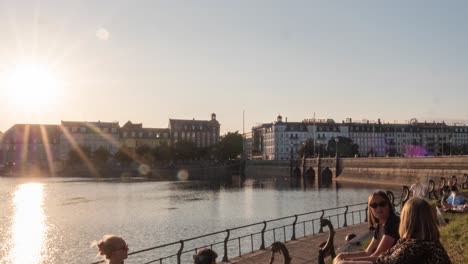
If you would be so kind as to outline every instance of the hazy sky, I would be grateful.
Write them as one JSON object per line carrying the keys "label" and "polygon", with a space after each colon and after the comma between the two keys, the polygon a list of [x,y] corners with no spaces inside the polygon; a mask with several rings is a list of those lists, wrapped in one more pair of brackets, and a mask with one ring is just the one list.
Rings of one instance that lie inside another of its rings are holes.
{"label": "hazy sky", "polygon": [[[212,112],[216,113],[223,132],[242,130],[242,113],[244,109],[246,130],[258,123],[272,122],[280,112],[291,121],[300,121],[305,118],[332,118],[339,121],[351,116],[354,120],[380,118],[388,122],[409,120],[414,117],[424,120],[444,119],[468,121],[468,1],[309,1],[158,1],[154,0],[44,1],[0,0],[0,131],[4,131],[15,123],[46,123],[59,124],[60,120],[119,121],[122,126],[127,120],[143,123],[145,127],[167,127],[169,118],[195,119],[209,119]],[[33,97],[48,101],[39,108],[20,105],[12,90],[9,74],[15,65],[28,63],[51,66],[60,86],[60,92],[54,94],[43,85],[37,86]],[[40,96],[37,91],[51,96]]]}

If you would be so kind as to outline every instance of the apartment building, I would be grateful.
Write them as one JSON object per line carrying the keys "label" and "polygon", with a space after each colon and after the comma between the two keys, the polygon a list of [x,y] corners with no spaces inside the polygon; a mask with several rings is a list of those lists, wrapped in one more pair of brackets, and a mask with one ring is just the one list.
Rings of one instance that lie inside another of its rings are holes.
{"label": "apartment building", "polygon": [[69,121],[61,121],[61,126],[62,132],[60,136],[60,155],[63,160],[67,159],[69,152],[77,146],[83,146],[89,148],[91,152],[93,152],[101,147],[107,150],[112,154],[115,154],[121,146],[120,135],[120,127],[118,122],[103,122],[99,121],[95,122]]}
{"label": "apartment building", "polygon": [[275,122],[262,124],[252,128],[252,158],[267,160],[286,160],[298,158],[298,148],[308,140],[314,140],[316,149],[321,146],[326,147],[331,140],[340,137],[347,137],[359,146],[359,155],[364,156],[392,156],[396,155],[407,156],[448,155],[454,150],[460,151],[468,150],[468,126],[461,124],[448,125],[444,122],[419,122],[415,118],[406,124],[398,123],[393,124],[381,122],[381,120],[373,121],[364,120],[359,122],[354,121],[350,118],[337,124],[333,119],[306,119],[301,122],[283,122],[281,114]]}
{"label": "apartment building", "polygon": [[46,168],[60,159],[60,125],[24,124],[15,124],[3,134],[0,140],[0,164],[15,163],[17,167],[30,166],[35,166],[43,168]]}
{"label": "apartment building", "polygon": [[120,129],[120,135],[121,145],[129,149],[133,154],[137,148],[141,146],[147,146],[153,148],[162,144],[170,144],[169,132],[169,128],[144,128],[143,124],[139,123],[135,124],[128,120]]}
{"label": "apartment building", "polygon": [[169,119],[169,128],[171,143],[175,144],[179,141],[187,141],[195,143],[196,146],[201,148],[210,146],[218,143],[220,135],[220,123],[216,119],[216,115],[213,113],[211,116],[211,120],[199,120]]}

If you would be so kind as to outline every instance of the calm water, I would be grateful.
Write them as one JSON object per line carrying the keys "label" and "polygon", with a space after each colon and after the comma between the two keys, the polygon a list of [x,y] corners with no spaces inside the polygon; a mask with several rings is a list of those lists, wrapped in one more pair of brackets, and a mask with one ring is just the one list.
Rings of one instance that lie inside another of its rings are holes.
{"label": "calm water", "polygon": [[[71,178],[24,179],[0,178],[0,263],[24,264],[31,263],[89,263],[100,259],[96,257],[96,249],[90,246],[91,242],[106,234],[118,234],[124,236],[132,251],[232,227],[294,214],[355,203],[365,202],[368,194],[376,187],[335,188],[316,190],[309,190],[266,188],[262,189],[242,188],[231,188],[220,186],[213,186],[199,182],[122,182],[118,180],[97,181],[88,179]],[[136,263],[144,259],[131,258],[125,263]]]}

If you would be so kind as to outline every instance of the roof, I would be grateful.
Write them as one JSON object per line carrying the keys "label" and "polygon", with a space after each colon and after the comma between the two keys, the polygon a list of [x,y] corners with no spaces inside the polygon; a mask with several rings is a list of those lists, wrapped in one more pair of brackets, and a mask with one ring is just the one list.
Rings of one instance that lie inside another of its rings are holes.
{"label": "roof", "polygon": [[37,143],[43,140],[46,135],[48,139],[58,138],[61,133],[60,125],[40,124],[16,124],[8,129],[3,135],[2,140],[7,140],[13,141],[17,143],[25,142],[25,135],[29,138],[26,140],[31,141],[36,140]]}
{"label": "roof", "polygon": [[61,121],[61,125],[63,126],[70,127],[77,127],[82,126],[93,127],[102,128],[106,127],[111,128],[119,127],[119,122],[103,122],[99,121],[95,122],[81,121]]}

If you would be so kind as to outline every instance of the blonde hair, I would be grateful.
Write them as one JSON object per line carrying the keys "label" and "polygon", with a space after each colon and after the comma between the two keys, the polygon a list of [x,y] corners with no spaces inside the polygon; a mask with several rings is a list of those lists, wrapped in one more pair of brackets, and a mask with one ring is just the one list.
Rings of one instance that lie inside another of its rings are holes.
{"label": "blonde hair", "polygon": [[438,241],[440,236],[436,220],[436,212],[435,208],[424,199],[419,197],[413,197],[406,202],[402,210],[401,215],[401,220],[399,229],[399,233],[401,238],[412,239],[424,240],[429,241]]}
{"label": "blonde hair", "polygon": [[370,206],[371,201],[373,198],[373,197],[377,195],[384,199],[389,209],[389,218],[391,215],[395,215],[395,212],[394,207],[388,196],[385,192],[381,190],[377,190],[369,195],[367,204],[368,206],[368,213],[367,211],[369,225],[372,226],[374,226],[378,224],[379,222],[377,218],[372,214]]}
{"label": "blonde hair", "polygon": [[104,235],[102,239],[98,241],[94,241],[93,244],[97,246],[98,250],[98,255],[104,256],[107,259],[109,259],[114,251],[117,249],[119,241],[120,242],[125,242],[123,238],[119,236],[113,235]]}

